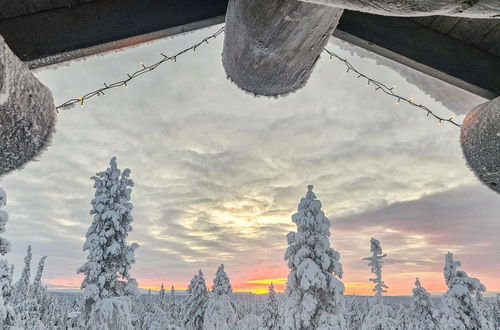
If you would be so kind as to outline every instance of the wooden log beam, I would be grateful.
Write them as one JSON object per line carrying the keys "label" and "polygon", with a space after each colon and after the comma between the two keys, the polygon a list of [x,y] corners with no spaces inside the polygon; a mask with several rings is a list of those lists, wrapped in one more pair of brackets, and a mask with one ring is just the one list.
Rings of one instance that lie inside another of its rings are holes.
{"label": "wooden log beam", "polygon": [[257,95],[276,96],[290,93],[304,86],[311,74],[315,64],[339,21],[342,10],[330,7],[304,3],[294,0],[230,0],[226,16],[226,25],[223,55],[223,64],[229,78],[238,86],[244,90]]}
{"label": "wooden log beam", "polygon": [[475,18],[500,18],[500,1],[496,0],[417,0],[401,0],[397,1],[391,0],[299,0],[301,1],[320,5],[324,5],[356,11],[366,12],[372,14],[376,14],[390,16],[402,16],[406,17],[417,16],[429,16],[434,15],[453,16]]}

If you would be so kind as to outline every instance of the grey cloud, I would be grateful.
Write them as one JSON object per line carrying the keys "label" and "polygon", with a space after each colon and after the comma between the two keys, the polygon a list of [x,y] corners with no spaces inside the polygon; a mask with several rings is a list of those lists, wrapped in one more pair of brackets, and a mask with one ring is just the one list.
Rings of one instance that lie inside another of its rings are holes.
{"label": "grey cloud", "polygon": [[[169,64],[141,80],[134,81],[128,89],[120,89],[61,114],[51,147],[43,154],[40,160],[4,178],[2,183],[9,195],[8,211],[11,217],[6,234],[15,248],[9,258],[20,266],[26,245],[33,242],[35,251],[49,254],[46,279],[64,278],[76,282],[75,269],[85,261],[81,245],[91,220],[89,203],[93,196],[91,175],[106,168],[111,156],[116,154],[120,168],[131,167],[133,180],[134,228],[129,240],[141,242],[133,271],[140,281],[188,281],[198,267],[213,269],[223,260],[235,275],[242,276],[256,265],[286,271],[283,256],[286,245],[285,234],[295,227],[290,219],[308,184],[312,183],[326,213],[338,216],[333,222],[333,244],[340,249],[347,275],[367,266],[354,260],[367,255],[365,237],[374,228],[368,219],[393,211],[394,205],[406,205],[423,217],[427,215],[425,197],[477,182],[465,165],[457,142],[458,130],[447,126],[439,127],[419,112],[401,105],[397,107],[383,95],[373,92],[357,79],[345,75],[342,64],[320,60],[307,88],[279,100],[252,97],[241,92],[226,79],[220,61],[221,39],[173,64]],[[101,57],[90,58],[59,69],[39,72],[38,77],[53,90],[57,103],[102,85],[102,81],[118,79],[139,64],[156,58],[159,52],[172,52],[200,38],[207,31],[199,31],[184,37],[169,39]],[[374,60],[352,57],[364,70],[398,85],[398,91],[447,114],[446,109],[413,86],[406,85],[404,78],[395,71],[376,65]],[[418,244],[401,234],[381,233],[393,245]],[[418,232],[418,228],[394,216],[398,228]],[[422,245],[444,242],[431,231]],[[434,231],[445,230],[444,226],[427,223]],[[484,216],[479,210],[470,209],[478,219]],[[475,238],[479,239],[481,231],[478,227]],[[343,56],[348,52],[335,48]]]}

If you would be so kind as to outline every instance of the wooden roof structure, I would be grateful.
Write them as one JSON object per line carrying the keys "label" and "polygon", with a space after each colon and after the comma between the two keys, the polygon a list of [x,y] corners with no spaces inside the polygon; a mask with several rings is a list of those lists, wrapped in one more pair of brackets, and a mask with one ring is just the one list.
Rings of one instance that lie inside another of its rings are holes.
{"label": "wooden roof structure", "polygon": [[[227,0],[0,0],[0,33],[17,56],[34,68],[80,57],[101,53],[224,22]],[[437,16],[410,18],[380,16],[357,12],[345,11],[335,32],[335,36],[486,98],[491,99],[500,95],[500,19],[473,19]]]}

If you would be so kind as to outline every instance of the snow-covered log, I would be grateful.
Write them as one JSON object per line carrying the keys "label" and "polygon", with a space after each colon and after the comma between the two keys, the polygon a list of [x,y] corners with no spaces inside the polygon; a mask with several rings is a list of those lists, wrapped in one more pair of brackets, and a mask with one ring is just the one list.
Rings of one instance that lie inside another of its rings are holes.
{"label": "snow-covered log", "polygon": [[341,9],[300,2],[295,0],[230,0],[226,15],[226,27],[223,53],[222,57],[224,67],[229,78],[242,89],[256,95],[275,96],[290,93],[304,86],[312,72],[314,66],[335,28],[342,13]]}
{"label": "snow-covered log", "polygon": [[0,158],[0,176],[21,167],[34,158],[49,144],[55,126],[56,114],[53,98],[50,90],[39,81],[22,61],[14,55],[0,35]]}
{"label": "snow-covered log", "polygon": [[490,188],[500,194],[500,96],[493,100],[482,104],[473,109],[464,120],[461,130],[461,137],[460,137],[462,149],[466,160],[470,168],[483,183]]}
{"label": "snow-covered log", "polygon": [[500,18],[500,1],[496,0],[417,0],[401,0],[397,1],[391,0],[299,0],[303,2],[311,3],[345,9],[389,16],[428,16],[433,15],[454,16],[476,18]]}

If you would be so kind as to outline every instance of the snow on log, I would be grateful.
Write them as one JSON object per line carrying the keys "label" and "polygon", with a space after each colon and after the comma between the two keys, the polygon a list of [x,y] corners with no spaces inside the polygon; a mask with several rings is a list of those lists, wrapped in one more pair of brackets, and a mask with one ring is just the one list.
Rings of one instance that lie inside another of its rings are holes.
{"label": "snow on log", "polygon": [[498,193],[500,193],[500,96],[490,101],[482,104],[473,109],[464,120],[461,130],[461,137],[460,137],[462,149],[466,160],[470,168],[483,183]]}
{"label": "snow on log", "polygon": [[53,98],[49,89],[45,86],[33,75],[25,64],[15,56],[0,35],[0,176],[19,168],[37,156],[49,143],[55,126],[56,114]]}
{"label": "snow on log", "polygon": [[470,0],[466,1],[448,0],[402,0],[398,1],[388,0],[299,0],[302,2],[311,3],[356,11],[367,12],[372,14],[376,14],[390,16],[429,16],[434,15],[453,16],[475,18],[500,18],[500,1],[496,0]]}
{"label": "snow on log", "polygon": [[256,95],[275,96],[290,93],[304,86],[312,72],[314,66],[330,37],[336,27],[342,13],[341,9],[305,3],[294,0],[230,0],[226,15],[226,27],[223,53],[222,57],[224,67],[229,78],[242,89]]}

